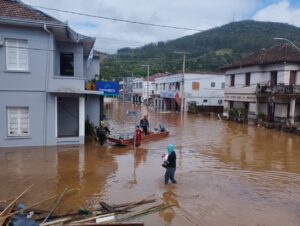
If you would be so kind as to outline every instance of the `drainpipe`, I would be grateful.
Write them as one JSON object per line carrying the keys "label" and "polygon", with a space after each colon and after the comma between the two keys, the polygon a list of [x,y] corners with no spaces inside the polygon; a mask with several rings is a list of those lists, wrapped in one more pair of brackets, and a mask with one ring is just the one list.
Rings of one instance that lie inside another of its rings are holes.
{"label": "drainpipe", "polygon": [[48,123],[48,92],[47,94],[49,80],[50,74],[50,50],[51,32],[47,29],[47,25],[45,23],[43,27],[43,29],[49,34],[48,39],[47,58],[46,69],[45,86],[45,96],[46,98],[44,112],[45,121],[44,119],[45,124],[44,129],[44,145],[45,147],[47,143],[47,139]]}

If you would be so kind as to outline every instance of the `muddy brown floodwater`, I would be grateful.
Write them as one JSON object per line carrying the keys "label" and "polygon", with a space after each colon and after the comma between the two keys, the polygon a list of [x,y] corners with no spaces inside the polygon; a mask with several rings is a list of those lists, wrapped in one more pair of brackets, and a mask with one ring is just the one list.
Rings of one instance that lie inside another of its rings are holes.
{"label": "muddy brown floodwater", "polygon": [[[176,226],[189,225],[276,225],[281,226],[300,225],[300,137],[282,132],[228,122],[223,122],[216,119],[198,115],[184,115],[173,113],[157,112],[150,108],[148,113],[151,127],[157,126],[160,121],[171,132],[168,138],[143,143],[136,151],[131,147],[119,147],[106,143],[103,147],[92,141],[83,146],[18,148],[19,149],[0,149],[0,200],[10,198],[21,192],[31,184],[35,185],[23,200],[28,205],[62,191],[66,188],[79,188],[78,192],[65,198],[64,202],[59,211],[64,212],[77,209],[84,206],[92,200],[103,200],[109,203],[121,203],[139,200],[154,194],[158,201],[173,204],[177,207],[139,218],[148,225],[172,225]],[[114,102],[106,104],[106,110],[114,132],[121,131],[132,131],[135,119],[125,116],[126,110],[136,109],[141,115],[146,112],[146,108],[134,107],[128,103]],[[177,185],[163,185],[164,168],[161,167],[161,155],[166,152],[166,148],[169,143],[173,143],[176,147],[178,167],[176,173]]]}

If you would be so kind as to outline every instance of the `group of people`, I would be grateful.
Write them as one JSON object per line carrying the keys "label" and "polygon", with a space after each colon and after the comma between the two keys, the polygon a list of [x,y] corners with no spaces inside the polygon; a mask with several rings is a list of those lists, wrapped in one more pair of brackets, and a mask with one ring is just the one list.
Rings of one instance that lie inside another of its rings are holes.
{"label": "group of people", "polygon": [[[176,155],[173,144],[169,144],[167,149],[168,153],[167,155],[163,155],[163,162],[162,166],[167,169],[166,170],[164,179],[164,183],[168,185],[170,179],[173,184],[177,183],[175,179],[176,163]],[[148,116],[146,115],[140,120],[140,124],[136,127],[135,139],[135,143],[136,147],[140,146],[141,145],[142,133],[143,132],[145,136],[148,135],[149,131],[149,125]],[[106,140],[106,136],[110,134],[110,131],[103,121],[101,121],[99,126],[96,131],[97,131],[97,136],[99,141],[102,146]],[[165,129],[161,124],[160,127],[160,131],[165,131]]]}

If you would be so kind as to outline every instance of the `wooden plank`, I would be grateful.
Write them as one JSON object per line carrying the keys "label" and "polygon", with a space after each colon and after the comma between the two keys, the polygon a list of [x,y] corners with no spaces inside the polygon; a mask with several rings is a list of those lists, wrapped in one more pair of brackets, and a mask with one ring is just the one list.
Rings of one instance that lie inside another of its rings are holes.
{"label": "wooden plank", "polygon": [[0,226],[1,226],[5,223],[8,218],[9,217],[5,217],[6,215],[10,214],[15,206],[16,203],[14,203],[14,204],[9,207],[11,208],[6,209],[4,213],[3,211],[2,214],[4,217],[4,218],[0,219]]}
{"label": "wooden plank", "polygon": [[113,213],[109,214],[105,214],[99,215],[92,217],[87,218],[80,220],[72,222],[70,222],[70,225],[81,223],[84,223],[88,221],[95,220],[98,218],[103,217],[112,216],[116,215]]}
{"label": "wooden plank", "polygon": [[[7,216],[7,217],[12,216],[26,210],[30,209],[35,206],[39,205],[43,203],[51,200],[59,196],[60,195],[55,195],[51,197],[38,202],[32,205],[20,210],[14,212],[8,215]],[[67,193],[68,193],[77,189],[71,189],[66,192]],[[4,217],[0,217],[0,221],[2,218]]]}
{"label": "wooden plank", "polygon": [[66,188],[61,194],[58,199],[55,203],[54,205],[47,216],[42,223],[45,223],[57,208],[61,202],[62,199],[64,195],[67,190]]}
{"label": "wooden plank", "polygon": [[110,226],[108,225],[115,226],[144,226],[144,223],[138,222],[118,222],[114,223],[93,223],[77,224],[73,224],[71,225],[78,226]]}
{"label": "wooden plank", "polygon": [[148,197],[144,199],[137,202],[131,204],[122,209],[122,212],[134,207],[134,206],[144,202],[145,201],[150,198],[154,196],[154,194],[153,194]]}
{"label": "wooden plank", "polygon": [[46,226],[59,225],[59,224],[67,222],[72,220],[72,219],[71,217],[68,217],[59,219],[55,220],[52,220],[54,221],[38,224],[41,226]]}
{"label": "wooden plank", "polygon": [[26,189],[18,196],[1,212],[0,215],[1,219],[4,215],[4,213],[6,213],[9,208],[10,210],[11,206],[15,205],[16,202],[30,189],[32,189],[30,188],[34,185],[29,186],[27,189]]}

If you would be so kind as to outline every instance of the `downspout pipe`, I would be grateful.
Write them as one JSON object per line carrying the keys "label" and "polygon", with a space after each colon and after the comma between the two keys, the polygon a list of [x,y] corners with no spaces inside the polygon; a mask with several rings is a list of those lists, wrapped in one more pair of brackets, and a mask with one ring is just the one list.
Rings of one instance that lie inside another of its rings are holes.
{"label": "downspout pipe", "polygon": [[46,24],[44,24],[43,29],[49,34],[48,39],[48,47],[46,63],[46,68],[45,85],[45,100],[46,98],[44,112],[45,121],[44,119],[45,124],[44,129],[44,146],[48,145],[47,144],[47,138],[48,132],[47,134],[48,128],[48,95],[47,90],[48,92],[48,86],[50,74],[50,48],[51,34],[52,34],[48,29]]}

